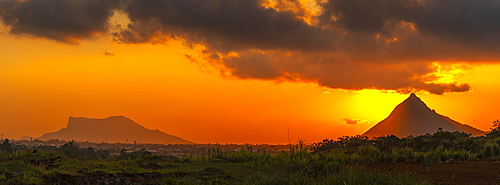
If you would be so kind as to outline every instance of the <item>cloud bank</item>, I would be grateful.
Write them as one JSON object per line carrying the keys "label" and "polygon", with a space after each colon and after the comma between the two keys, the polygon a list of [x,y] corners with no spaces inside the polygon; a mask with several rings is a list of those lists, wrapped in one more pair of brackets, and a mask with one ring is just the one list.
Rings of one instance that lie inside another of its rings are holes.
{"label": "cloud bank", "polygon": [[311,82],[330,88],[351,90],[370,89],[390,90],[402,93],[421,91],[437,94],[471,91],[471,85],[454,81],[440,82],[440,71],[435,66],[436,60],[444,65],[459,62],[500,62],[500,13],[500,1],[494,0],[397,0],[330,0],[309,4],[296,0],[24,0],[0,0],[0,20],[9,27],[11,35],[26,35],[46,38],[75,45],[79,39],[90,39],[109,32],[109,20],[114,11],[123,11],[129,18],[131,23],[118,31],[111,33],[115,41],[125,44],[158,44],[170,39],[183,40],[187,46],[201,45],[205,48],[198,59],[219,70],[222,76],[244,79]]}

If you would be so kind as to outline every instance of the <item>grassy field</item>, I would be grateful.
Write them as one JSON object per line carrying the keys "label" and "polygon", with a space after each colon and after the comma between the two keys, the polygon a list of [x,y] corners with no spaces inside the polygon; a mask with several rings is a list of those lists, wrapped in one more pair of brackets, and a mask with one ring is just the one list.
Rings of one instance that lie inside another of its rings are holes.
{"label": "grassy field", "polygon": [[[271,154],[264,148],[253,149],[250,145],[239,151],[221,149],[217,147],[211,148],[201,155],[183,155],[179,156],[165,155],[156,155],[145,150],[133,151],[122,150],[118,153],[111,153],[106,150],[79,147],[75,142],[70,142],[58,147],[39,146],[30,148],[15,146],[7,140],[0,146],[0,171],[4,173],[0,177],[0,184],[338,184],[342,185],[373,184],[439,184],[452,181],[454,176],[450,177],[451,180],[436,182],[434,178],[426,175],[431,166],[447,164],[464,169],[453,173],[470,174],[468,165],[472,167],[478,167],[476,171],[482,168],[473,162],[480,160],[491,165],[488,171],[497,171],[496,163],[489,163],[500,158],[500,135],[495,131],[486,136],[472,138],[463,133],[438,131],[434,134],[414,137],[400,138],[393,136],[380,137],[370,139],[362,136],[342,137],[337,140],[325,140],[308,147],[300,139],[296,144],[290,145],[289,150],[276,154]],[[474,178],[481,180],[486,172],[481,172]],[[493,183],[499,180],[494,174],[490,174]],[[433,168],[444,171],[450,171],[445,167]],[[401,165],[384,165],[386,164],[403,164]],[[419,169],[427,169],[424,173]],[[439,175],[439,171],[432,172]]]}
{"label": "grassy field", "polygon": [[[251,150],[231,151],[223,151],[217,148],[210,149],[208,156],[162,156],[154,155],[144,150],[133,152],[123,152],[119,154],[104,156],[77,156],[82,152],[89,154],[88,149],[80,149],[75,144],[70,147],[66,146],[54,151],[38,151],[34,154],[32,149],[27,149],[23,151],[4,152],[0,158],[0,170],[5,172],[0,178],[1,184],[50,184],[57,183],[80,184],[105,182],[109,184],[130,184],[134,183],[149,184],[432,184],[429,180],[418,177],[410,173],[394,173],[365,169],[339,153],[312,153],[306,148],[300,148],[300,145],[294,145],[291,151],[276,155],[267,154],[265,149],[255,153]],[[7,175],[16,172],[23,173],[20,175]],[[146,175],[155,176],[150,178],[144,176]]]}

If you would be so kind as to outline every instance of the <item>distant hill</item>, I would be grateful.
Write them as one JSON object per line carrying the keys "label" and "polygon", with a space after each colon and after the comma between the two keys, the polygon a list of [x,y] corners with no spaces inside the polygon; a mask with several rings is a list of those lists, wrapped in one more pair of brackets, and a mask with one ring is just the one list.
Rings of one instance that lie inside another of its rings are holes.
{"label": "distant hill", "polygon": [[448,117],[437,114],[434,110],[429,109],[425,103],[413,93],[408,98],[396,107],[388,117],[370,129],[366,133],[362,134],[369,137],[374,137],[390,135],[395,135],[399,137],[405,137],[411,135],[415,136],[422,135],[427,133],[432,134],[436,132],[441,127],[444,131],[448,131],[452,132],[457,131],[472,134],[472,136],[477,136],[484,135],[486,132],[479,130],[468,125],[457,122]]}
{"label": "distant hill", "polygon": [[132,143],[135,141],[139,143],[146,143],[187,144],[194,143],[175,136],[167,134],[158,130],[150,130],[136,123],[130,119],[123,116],[113,116],[103,119],[76,117],[69,117],[68,123],[67,127],[56,132],[46,133],[37,139],[45,140],[52,139],[98,142],[105,142],[107,137],[107,142],[120,142],[124,143],[127,142]]}

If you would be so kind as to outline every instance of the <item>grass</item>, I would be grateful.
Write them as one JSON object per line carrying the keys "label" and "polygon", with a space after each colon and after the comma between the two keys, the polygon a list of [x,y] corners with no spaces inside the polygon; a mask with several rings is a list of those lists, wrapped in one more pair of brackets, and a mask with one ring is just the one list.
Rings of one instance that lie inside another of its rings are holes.
{"label": "grass", "polygon": [[[346,154],[342,152],[310,153],[307,148],[296,145],[290,152],[273,155],[268,154],[264,148],[255,152],[251,149],[236,151],[226,151],[216,148],[211,149],[207,156],[202,157],[186,155],[174,160],[168,160],[164,158],[146,153],[135,153],[130,156],[117,154],[106,159],[99,159],[87,157],[67,157],[64,153],[55,151],[34,153],[27,151],[0,154],[0,170],[9,172],[18,171],[23,173],[23,177],[7,179],[5,175],[0,176],[0,184],[43,184],[44,178],[61,174],[73,176],[83,176],[78,171],[86,168],[85,174],[154,173],[167,174],[157,183],[170,184],[347,184],[432,184],[429,180],[418,177],[412,174],[397,174],[366,169],[355,164],[361,161],[365,162],[376,161],[382,153],[373,148],[367,147],[359,149],[359,153]],[[59,167],[51,169],[46,169],[47,164],[37,165],[33,164],[33,160],[45,161],[59,157],[53,164]],[[394,151],[399,155],[403,151]]]}
{"label": "grass", "polygon": [[[155,183],[172,184],[337,184],[345,185],[360,184],[432,184],[432,180],[420,177],[410,173],[401,173],[382,171],[364,167],[359,164],[376,162],[397,163],[410,161],[432,165],[439,165],[450,161],[459,162],[471,159],[496,158],[500,157],[500,138],[483,138],[455,140],[447,140],[454,135],[444,132],[439,132],[435,135],[426,135],[426,139],[400,139],[393,137],[379,138],[373,142],[363,137],[348,137],[342,138],[337,142],[325,140],[324,145],[318,145],[312,150],[308,149],[302,141],[290,146],[290,150],[279,154],[270,155],[264,147],[255,149],[251,146],[237,151],[229,151],[215,147],[210,149],[201,156],[185,155],[181,156],[161,156],[155,155],[145,150],[130,152],[122,151],[118,154],[111,154],[107,151],[91,149],[80,149],[77,144],[71,142],[58,148],[32,153],[30,149],[11,152],[12,150],[0,152],[0,171],[12,172],[17,171],[22,172],[23,176],[9,179],[4,175],[0,175],[0,184],[43,184],[47,177],[51,177],[64,175],[75,178],[95,174],[146,174],[150,173],[163,174]],[[430,141],[435,138],[444,140],[440,141],[443,145],[432,148],[421,147],[421,141]],[[387,147],[393,146],[395,142],[399,142],[398,147]],[[450,145],[450,143],[462,143],[463,145]],[[470,148],[475,150],[465,150]]]}
{"label": "grass", "polygon": [[[129,152],[123,150],[118,154],[111,154],[106,150],[98,150],[90,148],[81,148],[73,141],[59,147],[40,147],[29,149],[22,147],[17,152],[7,141],[0,145],[0,171],[5,172],[22,172],[22,176],[7,179],[5,173],[0,176],[0,184],[44,184],[47,178],[62,176],[71,178],[88,177],[94,174],[161,174],[154,183],[173,184],[339,184],[343,185],[356,184],[432,184],[432,180],[420,177],[410,173],[401,173],[382,171],[364,167],[359,164],[376,162],[395,163],[410,161],[432,165],[438,165],[452,161],[459,162],[472,159],[493,158],[500,158],[500,137],[479,137],[471,138],[463,133],[452,133],[439,131],[433,135],[424,135],[415,137],[401,138],[391,136],[369,139],[363,136],[343,137],[336,141],[328,140],[312,145],[312,149],[308,149],[301,140],[290,146],[289,151],[284,151],[279,154],[269,154],[265,148],[253,148],[249,144],[246,148],[236,151],[229,151],[215,147],[200,156],[187,155],[179,156],[161,156],[153,154],[144,149],[139,151]],[[34,149],[41,150],[33,154]]]}

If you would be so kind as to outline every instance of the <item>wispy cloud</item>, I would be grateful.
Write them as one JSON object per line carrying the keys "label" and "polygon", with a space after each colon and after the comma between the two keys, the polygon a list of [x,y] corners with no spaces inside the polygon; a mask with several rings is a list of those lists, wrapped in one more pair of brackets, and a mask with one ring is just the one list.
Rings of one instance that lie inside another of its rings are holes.
{"label": "wispy cloud", "polygon": [[343,121],[346,124],[354,125],[355,124],[367,124],[371,123],[367,120],[355,119],[344,118]]}
{"label": "wispy cloud", "polygon": [[107,57],[110,56],[111,56],[111,57],[115,55],[115,54],[111,52],[106,51],[102,54]]}

